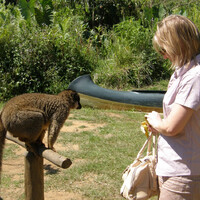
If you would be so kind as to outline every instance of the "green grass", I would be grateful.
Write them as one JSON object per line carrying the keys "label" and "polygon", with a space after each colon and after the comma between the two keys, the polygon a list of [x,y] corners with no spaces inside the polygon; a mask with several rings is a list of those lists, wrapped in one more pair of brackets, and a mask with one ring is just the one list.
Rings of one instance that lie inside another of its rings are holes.
{"label": "green grass", "polygon": [[[103,200],[123,200],[119,193],[122,182],[121,176],[123,171],[134,159],[145,140],[145,135],[140,130],[140,124],[144,119],[144,113],[140,112],[128,111],[102,110],[87,108],[83,108],[80,110],[73,110],[71,113],[70,121],[67,120],[65,125],[69,127],[72,126],[74,121],[79,121],[80,125],[75,132],[61,132],[56,143],[62,144],[62,146],[67,148],[58,149],[58,153],[71,159],[73,164],[69,169],[62,169],[55,167],[52,163],[49,167],[49,169],[45,168],[45,193],[52,191],[62,191],[81,195],[82,199],[87,200],[94,200],[98,199]],[[8,188],[8,185],[15,190],[15,188],[22,187],[23,177],[19,180],[13,180],[11,176],[3,173],[2,184],[2,188],[4,189]],[[4,158],[7,162],[10,159],[16,159],[15,151],[13,153],[14,146],[13,148],[10,143],[5,149]],[[22,192],[14,199],[20,200],[24,194]],[[93,126],[91,130],[87,129],[86,122]],[[79,149],[70,148],[76,145]],[[80,124],[84,121],[84,125]],[[96,125],[102,125],[100,127]]]}
{"label": "green grass", "polygon": [[[97,128],[91,131],[86,131],[74,133],[69,133],[63,136],[59,141],[65,145],[70,144],[78,144],[80,148],[79,151],[67,150],[69,151],[62,152],[63,155],[71,157],[72,161],[81,160],[81,163],[71,168],[69,168],[62,178],[67,184],[72,183],[68,189],[70,190],[79,192],[88,199],[104,199],[108,200],[115,199],[124,199],[119,195],[119,191],[122,184],[121,176],[123,171],[133,160],[145,140],[145,136],[140,132],[140,124],[144,119],[144,113],[136,113],[132,111],[122,111],[100,110],[95,110],[88,108],[77,111],[73,111],[74,115],[73,119],[76,120],[76,119],[86,121],[90,123],[97,123],[104,124],[102,128]],[[64,185],[59,181],[54,184],[61,189],[66,189],[66,185]],[[77,186],[77,183],[84,183]],[[91,179],[88,183],[87,179]]]}
{"label": "green grass", "polygon": [[[71,155],[72,160],[80,159],[85,161],[81,164],[71,168],[65,176],[65,180],[70,180],[74,182],[81,182],[85,180],[85,177],[91,176],[93,182],[80,187],[72,184],[72,188],[79,191],[90,199],[122,199],[119,195],[119,190],[122,183],[121,179],[121,175],[126,166],[131,162],[145,139],[144,135],[139,131],[140,123],[143,119],[144,113],[138,113],[136,114],[130,111],[129,112],[85,109],[81,109],[83,110],[74,112],[74,119],[78,118],[85,121],[105,124],[102,128],[98,128],[91,131],[85,131],[77,133],[70,133],[63,137],[62,141],[66,143],[72,143],[80,145],[80,151],[75,151],[62,152],[67,156]],[[118,117],[114,117],[110,113],[114,113]]]}

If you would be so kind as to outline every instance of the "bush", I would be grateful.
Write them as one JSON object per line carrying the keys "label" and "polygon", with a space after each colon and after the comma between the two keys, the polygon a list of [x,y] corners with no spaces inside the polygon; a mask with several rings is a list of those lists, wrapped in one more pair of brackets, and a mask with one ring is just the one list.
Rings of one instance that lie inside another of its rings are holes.
{"label": "bush", "polygon": [[126,85],[132,85],[136,87],[140,87],[146,84],[150,84],[154,81],[161,79],[168,78],[169,76],[168,64],[155,52],[152,46],[152,39],[153,35],[152,31],[148,28],[144,28],[139,21],[135,21],[132,17],[132,19],[124,21],[115,26],[113,31],[110,36],[110,41],[114,41],[109,43],[106,49],[109,49],[106,59],[102,59],[102,64],[100,68],[95,70],[95,78],[97,83],[101,83],[103,79],[105,84],[105,85],[120,88],[126,87]]}
{"label": "bush", "polygon": [[191,18],[198,25],[199,8],[199,3],[185,0],[176,2],[172,1],[152,1],[130,0],[88,1],[42,0],[38,1],[32,0],[28,1],[24,0],[18,0],[16,6],[0,4],[0,99],[4,100],[16,95],[26,92],[39,92],[56,93],[66,88],[71,81],[82,74],[91,73],[96,83],[106,87],[113,88],[125,89],[125,87],[140,87],[146,84],[150,84],[158,80],[168,78],[170,74],[169,63],[163,60],[152,48],[152,38],[156,27],[156,23],[168,14],[172,13],[183,14]]}
{"label": "bush", "polygon": [[[13,17],[2,27],[0,34],[0,46],[1,50],[0,57],[0,97],[2,101],[16,95],[27,92],[43,92],[54,93],[67,88],[69,83],[78,76],[89,73],[93,70],[95,59],[87,53],[87,48],[82,46],[80,36],[84,30],[80,20],[75,16],[69,20],[65,19],[59,26],[50,27],[46,26],[40,27],[33,22],[30,24],[23,20],[22,15],[17,18]],[[73,26],[80,27],[79,32],[73,33],[68,29],[73,29]],[[9,10],[3,9],[0,13],[12,15]],[[0,15],[0,22],[3,21],[3,15]],[[16,12],[20,13],[17,8],[12,8]],[[76,37],[72,35],[76,33]],[[21,21],[19,24],[19,17]],[[73,24],[76,20],[76,24]]]}

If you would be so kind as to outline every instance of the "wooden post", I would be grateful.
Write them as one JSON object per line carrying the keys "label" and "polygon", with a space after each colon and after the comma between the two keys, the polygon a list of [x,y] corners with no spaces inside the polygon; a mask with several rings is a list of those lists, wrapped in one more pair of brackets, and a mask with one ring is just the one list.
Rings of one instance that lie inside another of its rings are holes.
{"label": "wooden post", "polygon": [[[66,158],[51,150],[42,145],[37,147],[37,150],[39,155],[38,156],[31,152],[26,152],[25,159],[25,200],[44,200],[44,181],[43,162],[43,158],[44,158],[48,160],[58,166],[65,169],[70,167],[72,163],[70,159]],[[8,134],[7,133],[6,138],[16,143],[25,148],[25,144],[17,139]]]}
{"label": "wooden post", "polygon": [[33,153],[31,152],[27,152],[25,156],[25,199],[28,200],[44,200],[44,181],[43,162],[43,158],[39,156],[37,156]]}

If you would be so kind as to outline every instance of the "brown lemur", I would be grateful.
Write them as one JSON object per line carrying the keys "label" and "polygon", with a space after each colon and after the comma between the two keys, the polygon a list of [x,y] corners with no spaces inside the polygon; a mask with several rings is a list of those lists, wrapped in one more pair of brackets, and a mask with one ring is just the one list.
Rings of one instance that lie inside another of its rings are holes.
{"label": "brown lemur", "polygon": [[80,99],[79,95],[74,91],[70,90],[66,90],[56,95],[54,95],[39,93],[29,93],[20,95],[10,99],[4,106],[1,112],[0,117],[0,171],[1,173],[2,161],[2,157],[6,134],[7,131],[12,135],[25,143],[27,150],[32,150],[33,152],[36,144],[41,145],[46,131],[48,128],[48,148],[52,149],[60,130],[68,116],[71,109],[81,109]]}

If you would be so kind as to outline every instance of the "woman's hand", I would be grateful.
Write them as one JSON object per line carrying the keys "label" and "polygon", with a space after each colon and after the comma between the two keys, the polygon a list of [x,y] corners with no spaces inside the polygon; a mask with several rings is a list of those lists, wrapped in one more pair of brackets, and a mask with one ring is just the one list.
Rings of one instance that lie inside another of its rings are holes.
{"label": "woman's hand", "polygon": [[159,131],[155,128],[158,127],[159,123],[163,122],[162,121],[160,114],[158,112],[152,111],[153,112],[149,113],[146,115],[145,116],[149,124],[148,128],[150,132],[154,133],[155,134],[159,133]]}
{"label": "woman's hand", "polygon": [[159,113],[154,111],[151,112],[146,115],[145,116],[150,125],[150,130],[152,127],[152,132],[155,131],[167,136],[174,136],[182,132],[184,128],[190,119],[192,115],[194,112],[195,111],[189,108],[178,104],[174,104],[172,109],[169,115],[165,119],[161,119],[161,117]]}

